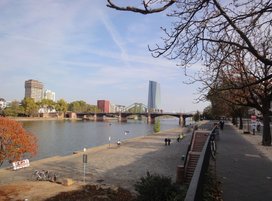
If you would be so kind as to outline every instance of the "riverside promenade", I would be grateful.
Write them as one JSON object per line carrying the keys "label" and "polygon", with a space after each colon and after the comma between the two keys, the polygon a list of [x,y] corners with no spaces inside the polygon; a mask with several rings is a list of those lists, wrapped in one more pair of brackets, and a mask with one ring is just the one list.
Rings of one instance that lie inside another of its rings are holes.
{"label": "riverside promenade", "polygon": [[[177,128],[151,135],[128,140],[122,143],[119,147],[115,144],[101,146],[93,148],[87,149],[84,154],[88,154],[88,159],[86,167],[86,173],[85,182],[89,184],[98,184],[123,187],[133,192],[135,182],[145,175],[147,171],[154,173],[171,177],[173,182],[175,182],[176,176],[176,166],[182,164],[181,156],[186,153],[188,145],[190,141],[192,130],[187,128]],[[0,191],[4,190],[7,185],[15,185],[26,186],[24,182],[30,180],[33,170],[48,170],[60,174],[62,178],[71,178],[77,183],[71,186],[83,184],[83,150],[68,156],[57,156],[37,161],[30,162],[30,167],[16,171],[4,169],[0,169]],[[33,182],[29,188],[31,190],[21,190],[15,199],[41,200],[46,197],[51,196],[59,191],[69,190],[69,187],[65,187],[61,185],[48,182]],[[185,133],[185,138],[178,143],[176,139],[181,132]],[[165,146],[164,139],[171,138],[171,146]],[[46,191],[40,184],[46,184]]]}
{"label": "riverside promenade", "polygon": [[263,147],[261,144],[261,135],[244,134],[239,130],[229,123],[227,122],[223,131],[220,132],[220,136],[217,142],[217,148],[218,152],[216,158],[216,167],[218,180],[221,181],[222,196],[224,201],[272,201],[272,147]]}

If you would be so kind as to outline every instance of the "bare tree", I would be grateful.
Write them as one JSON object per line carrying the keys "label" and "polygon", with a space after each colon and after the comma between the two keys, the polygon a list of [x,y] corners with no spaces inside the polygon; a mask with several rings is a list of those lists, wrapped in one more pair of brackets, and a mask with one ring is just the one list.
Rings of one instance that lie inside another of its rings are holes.
{"label": "bare tree", "polygon": [[[141,4],[137,4],[130,6],[126,6],[118,5],[111,0],[108,0],[108,7],[123,11],[130,11],[145,14],[150,14],[159,12],[168,11],[167,16],[173,18],[173,25],[171,30],[163,29],[166,35],[162,45],[157,45],[153,48],[149,47],[154,57],[165,56],[170,59],[177,59],[179,65],[186,67],[197,62],[201,61],[203,65],[213,70],[221,68],[220,62],[218,66],[213,66],[214,62],[230,55],[237,50],[245,52],[249,58],[260,61],[265,66],[272,66],[272,37],[271,33],[272,13],[272,0],[244,0],[240,1],[234,0],[225,1],[213,0],[143,0]],[[262,80],[256,80],[246,84],[253,85],[272,78],[271,70]],[[224,55],[221,55],[219,49],[224,48]]]}
{"label": "bare tree", "polygon": [[201,61],[202,67],[197,74],[192,76],[193,82],[198,81],[203,83],[202,93],[207,93],[211,88],[215,91],[221,92],[223,98],[231,104],[256,108],[263,114],[264,120],[263,145],[271,145],[270,122],[269,115],[271,115],[270,106],[272,98],[272,86],[271,82],[272,78],[272,4],[272,0],[231,0],[227,1],[213,0],[143,0],[141,4],[130,6],[124,6],[113,3],[114,0],[108,0],[108,7],[123,11],[130,11],[145,14],[149,14],[168,11],[167,16],[173,18],[172,29],[164,29],[165,35],[161,45],[157,45],[149,48],[154,57],[166,56],[169,59],[178,60],[178,65],[186,67]]}
{"label": "bare tree", "polygon": [[[248,56],[243,50],[239,51],[233,52],[233,54],[223,60],[220,61],[221,68],[217,75],[217,82],[205,80],[207,86],[211,87],[210,95],[214,94],[216,97],[220,97],[224,101],[228,102],[229,104],[254,108],[261,112],[263,117],[263,122],[264,126],[262,144],[266,146],[271,146],[270,116],[272,113],[271,109],[272,91],[272,79],[263,81],[263,80],[271,71],[271,66],[265,65],[258,60],[254,60]],[[250,83],[258,83],[260,84],[250,85]]]}
{"label": "bare tree", "polygon": [[[169,7],[175,3],[176,3],[176,0],[163,1],[161,0],[152,0],[142,1],[142,4],[143,8],[138,8],[134,6],[121,7],[115,4],[110,0],[106,0],[108,1],[108,7],[113,8],[117,10],[124,11],[128,11],[137,12],[143,14],[150,14],[154,13],[161,12]],[[153,5],[159,4],[161,4],[157,7]]]}
{"label": "bare tree", "polygon": [[211,103],[211,110],[215,116],[219,117],[222,116],[231,117],[232,119],[232,123],[237,126],[237,117],[239,120],[239,129],[243,129],[243,117],[246,117],[246,114],[248,114],[248,110],[249,108],[245,106],[240,106],[235,104],[231,101],[229,101],[229,97],[227,94],[220,90],[218,90],[215,88],[213,89],[212,87],[206,96],[206,99],[210,101]]}

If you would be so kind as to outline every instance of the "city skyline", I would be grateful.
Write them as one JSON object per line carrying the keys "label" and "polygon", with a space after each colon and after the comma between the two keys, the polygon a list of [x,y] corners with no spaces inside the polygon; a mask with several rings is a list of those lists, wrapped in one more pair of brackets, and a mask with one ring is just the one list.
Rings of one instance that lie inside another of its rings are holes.
{"label": "city skyline", "polygon": [[[0,97],[9,100],[22,100],[24,96],[24,90],[22,83],[29,78],[39,80],[56,93],[56,100],[63,99],[69,102],[81,100],[94,105],[98,99],[109,100],[115,104],[128,105],[135,102],[147,103],[148,85],[148,80],[155,80],[160,83],[163,94],[161,102],[161,108],[166,111],[187,112],[201,110],[209,103],[194,103],[198,95],[195,94],[199,85],[187,85],[183,83],[189,80],[184,75],[184,71],[176,66],[177,61],[170,61],[162,57],[157,59],[153,58],[148,50],[147,46],[162,42],[159,37],[163,36],[160,26],[169,27],[170,23],[164,13],[150,16],[137,15],[132,13],[118,12],[106,7],[106,1],[95,0],[91,2],[83,0],[68,3],[64,1],[55,2],[51,1],[40,2],[32,0],[21,2],[1,1],[0,6],[0,42],[2,50],[0,56]],[[200,67],[196,65],[191,68],[192,73]]]}

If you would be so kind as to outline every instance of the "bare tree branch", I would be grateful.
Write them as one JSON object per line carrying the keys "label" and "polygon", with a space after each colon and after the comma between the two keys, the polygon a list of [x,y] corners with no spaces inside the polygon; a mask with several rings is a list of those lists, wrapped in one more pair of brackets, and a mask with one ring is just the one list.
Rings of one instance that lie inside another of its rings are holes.
{"label": "bare tree branch", "polygon": [[[196,74],[194,81],[198,81],[203,82],[204,86],[200,91],[204,91],[219,80],[221,75],[228,78],[227,72],[235,69],[236,61],[236,52],[241,52],[244,56],[245,68],[243,68],[249,79],[243,82],[235,83],[225,86],[225,90],[234,89],[243,89],[261,84],[272,79],[272,74],[272,0],[248,0],[240,1],[234,0],[230,1],[206,0],[138,0],[142,3],[142,7],[130,6],[120,6],[113,3],[114,0],[108,0],[108,7],[118,10],[135,12],[145,14],[149,14],[163,11],[171,7],[167,15],[173,19],[172,28],[168,29],[162,28],[166,37],[162,39],[162,43],[147,46],[153,57],[157,57],[164,56],[169,59],[178,60],[178,66],[184,67],[187,76],[187,68],[191,65],[199,62],[205,67],[202,72]],[[257,66],[253,69],[247,64],[254,63],[262,69],[258,70]],[[262,71],[264,66],[268,66],[266,74]],[[158,4],[163,6],[157,8]]]}
{"label": "bare tree branch", "polygon": [[108,3],[107,6],[108,7],[121,11],[130,11],[143,14],[149,14],[161,12],[165,10],[169,7],[176,3],[176,0],[174,0],[164,1],[167,3],[163,6],[158,8],[153,8],[153,9],[149,7],[150,1],[147,2],[143,1],[144,9],[142,9],[134,7],[129,6],[125,7],[122,7],[117,5],[113,3],[112,2],[111,0],[107,0]]}

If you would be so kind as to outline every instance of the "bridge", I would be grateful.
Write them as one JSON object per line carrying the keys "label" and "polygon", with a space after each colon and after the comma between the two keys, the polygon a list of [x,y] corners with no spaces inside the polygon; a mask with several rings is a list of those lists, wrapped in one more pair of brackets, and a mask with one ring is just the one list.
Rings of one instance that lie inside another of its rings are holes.
{"label": "bridge", "polygon": [[147,106],[145,104],[141,103],[134,103],[129,106],[125,107],[125,110],[123,111],[130,112],[139,112],[137,113],[147,112],[148,110]]}
{"label": "bridge", "polygon": [[157,117],[164,116],[170,116],[179,118],[179,125],[184,126],[185,126],[185,119],[188,117],[192,117],[193,115],[194,114],[175,113],[166,113],[160,112],[162,113],[156,112],[151,113],[147,112],[114,112],[106,113],[102,112],[98,113],[89,112],[86,112],[82,113],[76,113],[77,118],[87,119],[91,119],[95,121],[104,121],[108,118],[106,117],[115,117],[117,118],[119,122],[127,122],[128,118],[128,117],[137,115],[138,116],[143,116],[147,118],[147,123],[149,123],[154,124]]}

